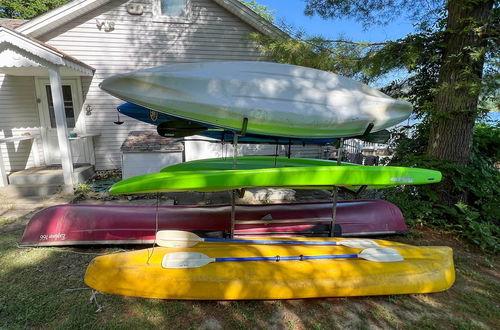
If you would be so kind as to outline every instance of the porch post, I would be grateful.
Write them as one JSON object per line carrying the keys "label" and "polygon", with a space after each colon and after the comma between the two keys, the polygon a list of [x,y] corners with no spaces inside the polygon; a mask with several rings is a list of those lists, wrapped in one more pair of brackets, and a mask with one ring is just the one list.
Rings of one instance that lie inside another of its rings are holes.
{"label": "porch post", "polygon": [[3,159],[2,150],[2,143],[0,143],[0,187],[2,187],[7,186],[8,182],[5,168]]}
{"label": "porch post", "polygon": [[72,192],[74,182],[73,181],[73,169],[72,156],[70,142],[68,138],[67,124],[64,103],[60,73],[59,67],[50,65],[48,68],[54,111],[57,131],[58,142],[60,151],[65,187],[66,192]]}

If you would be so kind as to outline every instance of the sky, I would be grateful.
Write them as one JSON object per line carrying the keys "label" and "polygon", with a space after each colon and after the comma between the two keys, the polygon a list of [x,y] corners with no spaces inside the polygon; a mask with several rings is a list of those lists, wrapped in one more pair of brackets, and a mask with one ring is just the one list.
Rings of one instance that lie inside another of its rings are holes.
{"label": "sky", "polygon": [[[362,25],[354,20],[348,19],[325,20],[318,16],[304,16],[305,1],[301,0],[257,0],[259,4],[266,5],[271,10],[275,11],[274,16],[278,24],[282,18],[289,24],[293,24],[297,28],[301,28],[309,35],[320,35],[329,39],[338,39],[342,34],[343,38],[358,42],[383,42],[389,40],[394,40],[406,36],[407,34],[415,31],[409,19],[402,17],[385,26],[372,26],[369,30],[365,30]],[[489,114],[490,119],[496,120],[500,120],[500,112],[494,112]],[[386,82],[390,81],[389,77],[387,81],[383,80],[376,84],[383,86]]]}
{"label": "sky", "polygon": [[268,6],[270,10],[275,10],[274,15],[278,23],[283,18],[286,22],[294,25],[295,27],[304,29],[309,35],[320,35],[329,39],[336,39],[341,35],[348,39],[359,42],[380,42],[397,39],[403,37],[414,30],[411,22],[403,17],[398,19],[386,26],[372,26],[369,30],[365,31],[361,25],[353,20],[346,19],[342,20],[325,20],[318,16],[309,17],[304,15],[305,2],[302,0],[257,0],[258,3]]}

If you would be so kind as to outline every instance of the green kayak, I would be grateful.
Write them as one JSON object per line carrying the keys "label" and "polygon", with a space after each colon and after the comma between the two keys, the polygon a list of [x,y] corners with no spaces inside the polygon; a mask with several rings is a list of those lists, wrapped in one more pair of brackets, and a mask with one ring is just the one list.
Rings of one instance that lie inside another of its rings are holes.
{"label": "green kayak", "polygon": [[[232,170],[236,169],[241,170],[262,169],[267,168],[300,167],[333,166],[337,166],[337,161],[307,158],[294,158],[267,156],[243,156],[237,158],[236,165],[237,166],[233,167],[233,157],[223,158],[204,159],[186,162],[173,165],[163,168],[160,172],[188,171],[211,170]],[[342,162],[342,166],[361,166],[356,164]]]}
{"label": "green kayak", "polygon": [[[372,188],[380,188],[406,184],[425,184],[439,182],[441,178],[441,172],[426,169],[382,166],[356,166],[350,165],[332,166],[333,162],[328,165],[305,165],[293,167],[278,167],[235,169],[217,169],[209,170],[200,162],[200,167],[181,170],[172,170],[170,166],[162,172],[137,176],[123,180],[112,186],[109,193],[114,194],[148,193],[157,192],[192,191],[210,192],[244,188],[271,187],[310,189],[322,189],[337,186],[353,187],[366,185]],[[307,162],[312,160],[303,160]]]}

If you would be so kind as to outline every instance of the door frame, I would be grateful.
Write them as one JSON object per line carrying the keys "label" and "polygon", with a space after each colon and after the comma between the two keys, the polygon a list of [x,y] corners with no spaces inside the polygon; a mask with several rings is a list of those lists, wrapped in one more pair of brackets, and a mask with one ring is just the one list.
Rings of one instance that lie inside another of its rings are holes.
{"label": "door frame", "polygon": [[[40,130],[44,156],[45,164],[48,165],[53,164],[48,146],[49,146],[49,129],[51,129],[50,117],[48,109],[48,103],[45,86],[50,84],[48,77],[35,77],[35,84],[36,98],[40,124]],[[77,76],[78,77],[61,77],[61,85],[70,85],[71,87],[75,116],[75,127],[70,130],[75,130],[79,134],[84,134],[86,130],[85,116],[82,115],[83,95],[81,82],[81,78]]]}

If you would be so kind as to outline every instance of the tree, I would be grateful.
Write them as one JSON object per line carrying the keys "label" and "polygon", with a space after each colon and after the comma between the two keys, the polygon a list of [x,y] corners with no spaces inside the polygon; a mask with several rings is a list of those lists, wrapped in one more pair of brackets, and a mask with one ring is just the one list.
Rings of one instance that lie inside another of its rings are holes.
{"label": "tree", "polygon": [[268,37],[258,33],[253,33],[249,35],[250,39],[256,42],[259,46],[262,53],[269,59],[275,62],[304,66],[326,71],[330,71],[344,76],[358,79],[366,82],[370,80],[370,75],[363,71],[358,60],[361,56],[364,48],[356,44],[343,43],[341,44],[332,43],[320,37],[307,37],[301,32],[295,32],[287,31],[294,36],[293,38],[285,37],[277,39]]}
{"label": "tree", "polygon": [[239,1],[267,20],[271,22],[274,22],[274,15],[275,11],[268,8],[268,6],[262,5],[257,2],[258,1],[252,0],[241,0]]}
{"label": "tree", "polygon": [[26,19],[30,19],[44,13],[48,11],[64,4],[70,0],[0,0],[0,18]]}
{"label": "tree", "polygon": [[[403,0],[397,1],[371,0],[307,0],[306,14],[312,15],[316,14],[326,19],[349,16],[360,21],[365,25],[386,23],[393,17],[407,10],[413,19],[418,20],[421,26],[428,26],[436,16],[443,15],[445,23],[442,33],[433,35],[434,39],[441,38],[437,49],[442,50],[437,67],[437,79],[430,106],[428,107],[431,125],[428,143],[427,154],[438,160],[464,166],[469,163],[474,124],[479,114],[478,107],[479,96],[483,85],[483,71],[487,52],[492,43],[498,43],[498,7],[494,7],[494,0],[448,0],[446,4],[440,2],[414,1]],[[444,180],[439,195],[441,202],[454,205],[462,196],[449,196],[451,180]],[[409,37],[396,45],[403,49],[409,45]],[[428,7],[430,2],[434,7]],[[395,45],[388,44],[389,48]]]}
{"label": "tree", "polygon": [[493,1],[450,0],[447,5],[448,14],[445,35],[445,50],[442,67],[439,73],[438,90],[434,100],[435,111],[430,132],[428,154],[440,160],[451,161],[460,165],[467,165],[469,161],[470,150],[472,143],[472,133],[475,120],[478,115],[477,111],[480,92],[482,87],[482,77],[487,43],[488,25],[493,6]]}

